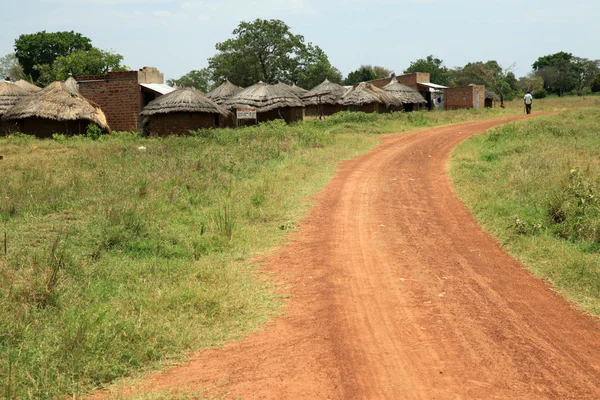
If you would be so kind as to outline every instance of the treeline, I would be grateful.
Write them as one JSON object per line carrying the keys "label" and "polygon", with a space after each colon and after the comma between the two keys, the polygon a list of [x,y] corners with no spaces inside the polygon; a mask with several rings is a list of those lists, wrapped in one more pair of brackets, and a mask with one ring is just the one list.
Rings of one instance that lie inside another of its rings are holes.
{"label": "treeline", "polygon": [[[319,84],[326,78],[333,82],[349,85],[390,76],[393,70],[378,65],[363,65],[351,72],[344,78],[341,72],[333,66],[325,52],[318,46],[306,42],[302,35],[294,34],[283,21],[257,19],[251,22],[242,22],[232,31],[232,38],[216,44],[216,54],[208,59],[207,68],[193,70],[177,79],[170,79],[166,82],[173,86],[194,87],[206,93],[221,83],[225,77],[238,86],[247,87],[260,81],[272,83],[279,81],[300,86],[309,89]],[[563,95],[582,95],[600,92],[600,60],[592,60],[575,56],[571,53],[561,52],[539,57],[533,65],[530,73],[518,79],[514,73],[514,65],[503,66],[495,60],[470,62],[463,67],[446,68],[443,60],[432,55],[411,62],[409,67],[400,73],[427,72],[431,74],[431,82],[447,86],[484,85],[498,95],[503,102],[529,91],[537,98],[543,98],[550,94]],[[42,33],[20,35],[15,41],[15,52],[0,58],[0,74],[14,80],[23,79],[42,86],[56,80],[65,80],[70,73],[74,76],[105,73],[129,68],[122,65],[123,55],[93,47],[90,39],[78,33],[70,32]]]}

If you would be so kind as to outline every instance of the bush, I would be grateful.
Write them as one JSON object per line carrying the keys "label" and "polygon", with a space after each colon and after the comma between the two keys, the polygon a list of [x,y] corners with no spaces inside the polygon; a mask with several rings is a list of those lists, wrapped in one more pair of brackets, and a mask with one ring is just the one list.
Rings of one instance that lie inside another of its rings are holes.
{"label": "bush", "polygon": [[94,124],[89,123],[87,127],[85,136],[93,140],[98,140],[103,133],[103,131],[100,127],[95,124]]}
{"label": "bush", "polygon": [[535,90],[532,94],[533,98],[536,99],[542,99],[547,97],[548,96],[548,92],[544,89],[538,89],[540,90]]}

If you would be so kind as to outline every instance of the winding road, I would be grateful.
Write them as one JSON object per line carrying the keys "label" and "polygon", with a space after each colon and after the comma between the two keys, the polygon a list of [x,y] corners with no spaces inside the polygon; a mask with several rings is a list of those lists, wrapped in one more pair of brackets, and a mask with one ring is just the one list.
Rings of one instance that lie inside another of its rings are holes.
{"label": "winding road", "polygon": [[541,280],[531,275],[521,264],[506,254],[494,239],[482,231],[455,194],[446,170],[450,152],[460,141],[497,125],[526,117],[515,117],[469,123],[385,137],[376,149],[360,157],[340,163],[338,173],[315,199],[315,206],[285,247],[266,259],[266,269],[290,286],[284,290],[292,296],[282,316],[274,320],[266,329],[222,349],[200,352],[183,365],[144,380],[141,391],[206,387],[216,393],[230,393],[227,398],[268,399],[600,399],[600,321],[577,310]]}

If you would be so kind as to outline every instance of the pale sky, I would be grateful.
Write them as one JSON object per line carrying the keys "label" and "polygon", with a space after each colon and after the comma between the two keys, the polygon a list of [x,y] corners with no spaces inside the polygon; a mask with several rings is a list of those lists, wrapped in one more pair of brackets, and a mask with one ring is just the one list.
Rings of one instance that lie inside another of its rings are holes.
{"label": "pale sky", "polygon": [[2,0],[2,22],[0,26],[0,57],[13,51],[14,40],[21,34],[42,31],[76,31],[90,38],[95,47],[114,50],[124,56],[124,63],[134,69],[149,66],[158,67],[167,78],[177,78],[191,70],[206,67],[208,58],[215,54],[215,43],[228,39],[239,22],[257,19],[281,19],[291,27],[292,32],[321,47],[329,57],[331,63],[345,75],[364,64],[381,65],[400,74],[413,61],[431,54],[443,59],[447,67],[464,66],[467,62],[496,60],[505,68],[516,62],[515,74],[519,77],[527,74],[537,57],[561,51],[570,52],[579,57],[600,59],[600,1],[596,0],[375,0],[265,0],[261,1],[219,0]]}

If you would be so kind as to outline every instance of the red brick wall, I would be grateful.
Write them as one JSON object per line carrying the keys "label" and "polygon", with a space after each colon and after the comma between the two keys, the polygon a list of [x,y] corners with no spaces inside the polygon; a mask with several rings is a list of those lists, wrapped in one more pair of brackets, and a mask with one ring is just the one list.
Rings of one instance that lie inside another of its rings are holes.
{"label": "red brick wall", "polygon": [[479,95],[479,108],[484,108],[485,100],[485,88],[482,86],[468,86],[464,87],[457,87],[445,89],[445,109],[449,110],[464,109],[476,108],[476,96]]}
{"label": "red brick wall", "polygon": [[207,113],[170,113],[168,114],[157,114],[148,118],[149,124],[144,128],[146,132],[152,136],[183,135],[188,134],[190,130],[196,130],[206,128],[214,128],[217,126],[215,122],[215,114]]}
{"label": "red brick wall", "polygon": [[141,91],[138,81],[138,71],[126,71],[124,72],[110,72],[106,75],[80,76],[76,78],[79,84],[79,90],[81,95],[100,106],[106,117],[108,123],[112,130],[119,131],[137,131],[140,127],[140,122],[139,113],[141,110]]}
{"label": "red brick wall", "polygon": [[397,77],[398,82],[414,89],[418,90],[417,83],[430,83],[430,74],[428,73],[417,72],[415,73],[398,76]]}

